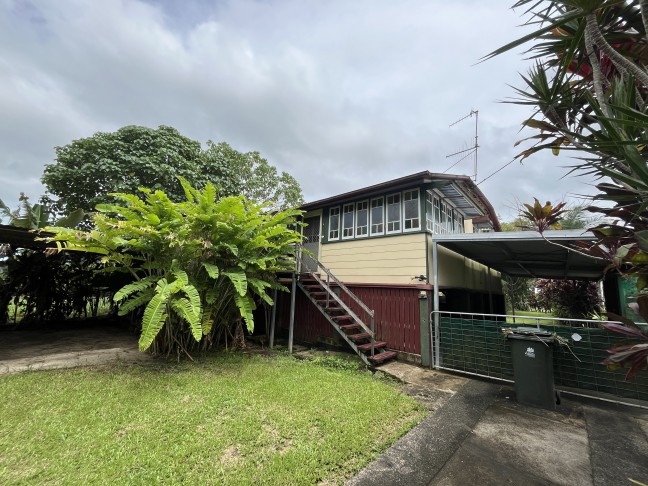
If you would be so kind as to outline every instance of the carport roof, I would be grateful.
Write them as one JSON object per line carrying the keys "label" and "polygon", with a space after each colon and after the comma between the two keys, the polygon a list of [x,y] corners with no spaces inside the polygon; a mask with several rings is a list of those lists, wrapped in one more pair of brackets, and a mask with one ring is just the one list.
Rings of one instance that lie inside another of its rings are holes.
{"label": "carport roof", "polygon": [[[544,232],[544,238],[540,233],[531,231],[453,234],[433,235],[434,242],[442,246],[512,277],[526,277],[564,279],[599,279],[603,277],[604,268],[608,265],[607,261],[586,256],[576,251],[580,245],[590,246],[596,239],[591,232],[580,230],[554,230]],[[575,249],[570,251],[565,247]]]}

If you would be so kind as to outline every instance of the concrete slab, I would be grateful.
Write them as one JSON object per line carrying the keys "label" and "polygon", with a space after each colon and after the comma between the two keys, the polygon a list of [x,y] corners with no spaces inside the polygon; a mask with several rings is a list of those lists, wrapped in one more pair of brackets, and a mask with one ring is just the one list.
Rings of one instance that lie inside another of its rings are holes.
{"label": "concrete slab", "polygon": [[645,432],[645,421],[611,407],[602,407],[586,406],[584,408],[589,440],[592,469],[595,485],[630,484],[632,480],[644,484],[648,484],[648,438]]}
{"label": "concrete slab", "polygon": [[52,354],[20,359],[0,361],[0,375],[10,374],[29,371],[70,368],[84,366],[99,366],[120,363],[143,363],[150,362],[153,358],[150,354],[141,352],[136,349],[112,348],[106,349]]}
{"label": "concrete slab", "polygon": [[579,425],[557,413],[529,413],[518,408],[496,403],[487,410],[470,435],[431,483],[437,485],[472,484],[492,485],[505,484],[546,484],[584,486],[592,484],[587,436],[583,419]]}
{"label": "concrete slab", "polygon": [[[492,485],[512,484],[547,485],[596,485],[629,484],[633,481],[648,485],[648,411],[589,399],[564,398],[556,410],[546,410],[517,404],[512,386],[481,381],[442,372],[428,370],[400,362],[382,366],[381,370],[403,381],[408,381],[403,390],[417,390],[433,414],[346,484],[353,485],[460,485],[469,484]],[[426,403],[425,397],[437,397]]]}

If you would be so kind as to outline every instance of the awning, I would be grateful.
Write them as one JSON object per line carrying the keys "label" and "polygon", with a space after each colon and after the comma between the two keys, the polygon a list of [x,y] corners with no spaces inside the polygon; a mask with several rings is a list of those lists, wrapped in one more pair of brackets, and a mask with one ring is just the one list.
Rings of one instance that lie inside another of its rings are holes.
{"label": "awning", "polygon": [[433,242],[512,277],[526,277],[560,279],[586,279],[597,280],[602,278],[604,269],[610,262],[583,254],[583,247],[588,248],[596,239],[590,231],[576,230],[554,230],[541,233],[531,231],[452,234],[433,235]]}

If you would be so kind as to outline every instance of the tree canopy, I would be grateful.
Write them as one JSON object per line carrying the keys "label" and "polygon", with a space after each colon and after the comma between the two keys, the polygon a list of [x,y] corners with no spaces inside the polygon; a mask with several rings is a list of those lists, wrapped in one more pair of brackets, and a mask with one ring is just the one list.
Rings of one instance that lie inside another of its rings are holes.
{"label": "tree canopy", "polygon": [[96,206],[109,201],[107,195],[114,192],[135,194],[141,186],[164,191],[172,201],[181,201],[185,195],[177,177],[185,179],[194,187],[203,188],[208,181],[216,186],[220,197],[242,194],[259,203],[271,202],[274,208],[294,207],[302,203],[301,189],[297,181],[285,172],[281,174],[256,152],[240,153],[225,143],[215,144],[209,140],[206,150],[202,150],[200,142],[192,140],[182,135],[174,128],[162,125],[156,129],[138,126],[126,126],[114,132],[99,132],[90,137],[75,140],[65,146],[56,148],[56,162],[46,166],[42,179],[53,199],[50,203],[53,209],[60,213],[67,213],[79,209],[91,212]]}

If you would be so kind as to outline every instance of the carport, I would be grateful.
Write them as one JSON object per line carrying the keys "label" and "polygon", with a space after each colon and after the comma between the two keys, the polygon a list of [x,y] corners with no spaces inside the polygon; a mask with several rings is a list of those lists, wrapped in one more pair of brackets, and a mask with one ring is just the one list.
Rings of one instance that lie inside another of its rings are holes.
{"label": "carport", "polygon": [[[466,312],[441,311],[439,304],[439,246],[482,264],[507,276],[533,278],[601,280],[609,261],[589,256],[585,252],[596,240],[591,232],[579,230],[546,231],[543,235],[536,232],[514,232],[434,235],[432,246],[433,296],[433,310],[429,319],[430,352],[428,364],[434,368],[510,382],[513,378],[511,356],[509,345],[502,331],[511,326],[528,325],[528,319],[500,314],[483,314],[470,310]],[[554,379],[558,388],[565,392],[615,401],[648,400],[648,376],[637,374],[630,383],[624,380],[625,370],[611,371],[601,364],[607,355],[607,350],[617,344],[623,337],[600,328],[601,321],[578,319],[564,319],[552,317],[532,317],[533,325],[551,332],[569,346],[558,346],[554,354]],[[618,302],[607,303],[607,309],[619,313]]]}
{"label": "carport", "polygon": [[592,245],[595,241],[595,236],[590,231],[574,230],[552,230],[542,234],[532,231],[506,232],[494,232],[434,235],[432,250],[433,270],[434,311],[439,311],[439,301],[438,270],[439,266],[438,245],[480,263],[505,275],[513,277],[560,279],[576,279],[599,280],[603,277],[604,269],[610,263],[605,260],[589,256],[583,253],[583,249]]}

